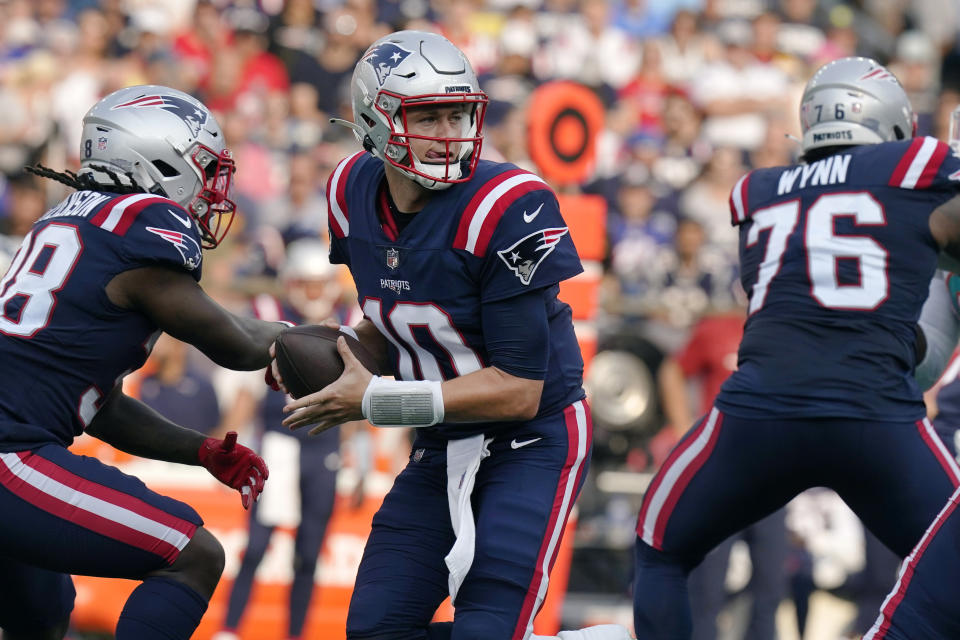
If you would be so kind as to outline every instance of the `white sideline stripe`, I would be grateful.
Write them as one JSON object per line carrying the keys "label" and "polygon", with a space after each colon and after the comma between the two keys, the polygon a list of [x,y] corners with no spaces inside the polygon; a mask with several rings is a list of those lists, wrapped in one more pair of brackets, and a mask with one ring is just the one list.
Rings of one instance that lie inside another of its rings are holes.
{"label": "white sideline stripe", "polygon": [[471,219],[468,229],[468,236],[466,246],[467,251],[474,254],[482,226],[497,200],[507,192],[515,187],[528,182],[538,182],[546,184],[543,180],[531,173],[516,175],[500,183],[485,196],[478,206]]}
{"label": "white sideline stripe", "polygon": [[157,198],[155,194],[148,193],[146,194],[140,194],[128,197],[121,203],[113,207],[101,226],[104,230],[113,231],[122,218],[123,214],[129,206],[146,199]]}
{"label": "white sideline stripe", "polygon": [[15,476],[42,492],[73,507],[80,509],[120,524],[167,543],[181,551],[191,539],[181,532],[129,510],[69,487],[33,468],[25,464],[16,453],[1,453],[0,459]]}
{"label": "white sideline stripe", "polygon": [[339,183],[343,172],[346,166],[357,157],[366,152],[360,151],[343,160],[336,168],[332,178],[330,192],[327,196],[329,201],[330,209],[333,214],[345,237],[349,235],[349,224],[348,220],[340,206],[337,198],[337,194],[339,190]]}
{"label": "white sideline stripe", "polygon": [[916,156],[911,163],[900,184],[901,188],[914,188],[922,173],[926,167],[937,145],[937,140],[930,137],[925,137],[922,145],[918,151]]}
{"label": "white sideline stripe", "polygon": [[581,399],[574,404],[577,427],[577,456],[569,472],[564,491],[563,498],[554,527],[549,540],[548,546],[544,554],[541,570],[542,575],[535,602],[531,610],[526,627],[525,637],[530,637],[533,627],[533,622],[545,598],[548,586],[550,562],[566,523],[573,500],[573,494],[576,484],[579,470],[586,455],[586,449],[587,429],[584,403]]}
{"label": "white sideline stripe", "polygon": [[674,462],[669,468],[653,496],[643,524],[642,540],[653,548],[654,545],[654,535],[657,521],[671,491],[684,471],[707,446],[714,430],[719,413],[717,409],[713,407],[702,432]]}

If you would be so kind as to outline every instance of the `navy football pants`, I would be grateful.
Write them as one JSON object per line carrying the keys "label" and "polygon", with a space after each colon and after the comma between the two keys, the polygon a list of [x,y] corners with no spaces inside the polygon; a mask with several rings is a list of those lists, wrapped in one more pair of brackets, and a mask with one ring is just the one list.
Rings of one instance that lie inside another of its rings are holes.
{"label": "navy football pants", "polygon": [[358,573],[347,620],[347,636],[351,639],[401,640],[443,636],[458,640],[520,640],[527,635],[546,594],[549,571],[556,557],[563,529],[588,467],[591,450],[591,423],[586,401],[579,401],[554,415],[538,418],[495,438],[488,448],[492,454],[481,462],[472,496],[477,535],[474,560],[456,599],[454,624],[428,628],[429,622],[448,593],[448,572],[443,560],[454,542],[447,499],[446,441],[418,434],[410,461],[400,475],[375,516]]}
{"label": "navy football pants", "polygon": [[824,486],[835,490],[878,538],[903,558],[908,554],[960,482],[960,471],[927,420],[910,423],[890,423],[849,419],[748,419],[725,415],[714,409],[687,433],[655,476],[643,500],[638,525],[634,603],[636,635],[647,640],[690,638],[692,624],[685,577],[707,552],[729,536],[778,509],[807,487]]}
{"label": "navy football pants", "polygon": [[36,631],[35,621],[54,623],[62,620],[72,611],[74,591],[69,574],[139,579],[148,573],[172,564],[203,521],[190,506],[151,491],[139,480],[88,456],[77,456],[61,446],[49,444],[30,451],[0,453],[0,578],[3,594],[0,605],[0,627],[12,631]]}

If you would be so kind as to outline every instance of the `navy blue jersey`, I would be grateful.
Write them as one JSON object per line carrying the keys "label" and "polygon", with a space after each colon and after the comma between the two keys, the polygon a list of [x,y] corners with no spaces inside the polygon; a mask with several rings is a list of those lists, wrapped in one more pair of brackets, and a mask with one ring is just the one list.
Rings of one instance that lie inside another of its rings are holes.
{"label": "navy blue jersey", "polygon": [[739,225],[742,282],[749,296],[749,313],[739,352],[738,370],[725,382],[716,404],[723,412],[743,417],[843,417],[890,420],[918,420],[925,415],[921,394],[912,374],[916,362],[914,330],[936,266],[938,248],[927,226],[932,210],[958,193],[960,185],[960,160],[943,144],[928,136],[911,140],[856,147],[806,165],[760,169],[745,175],[733,189],[730,202],[734,225]]}
{"label": "navy blue jersey", "polygon": [[162,265],[186,271],[199,281],[201,269],[200,233],[187,212],[172,200],[150,194],[119,195],[79,190],[42,216],[27,235],[0,284],[0,360],[4,367],[4,382],[0,387],[0,451],[17,451],[45,443],[70,444],[95,415],[105,396],[128,373],[142,366],[158,334],[158,328],[141,313],[120,308],[108,299],[105,288],[114,276],[126,270],[151,265]]}
{"label": "navy blue jersey", "polygon": [[[332,175],[328,186],[331,262],[346,264],[353,275],[364,316],[373,322],[386,338],[398,380],[445,380],[490,366],[481,323],[481,305],[535,290],[543,290],[549,329],[549,356],[538,416],[555,413],[585,396],[581,385],[583,364],[572,323],[570,307],[556,298],[559,282],[583,271],[553,191],[538,177],[509,164],[480,161],[470,180],[435,193],[426,207],[392,241],[383,229],[377,211],[377,194],[384,177],[383,162],[362,151],[342,161]],[[454,438],[509,429],[514,423],[441,424],[431,430],[442,437]]]}

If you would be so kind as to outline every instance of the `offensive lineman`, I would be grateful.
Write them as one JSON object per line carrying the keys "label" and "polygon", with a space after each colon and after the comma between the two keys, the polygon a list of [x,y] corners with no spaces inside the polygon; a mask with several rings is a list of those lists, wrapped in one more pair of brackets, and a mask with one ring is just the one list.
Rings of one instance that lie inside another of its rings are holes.
{"label": "offensive lineman", "polygon": [[928,137],[914,138],[913,113],[903,88],[885,68],[867,58],[846,58],[824,65],[807,84],[801,106],[803,165],[754,170],[736,183],[730,201],[733,224],[740,227],[741,278],[750,300],[737,371],[725,383],[712,410],[690,430],[655,477],[643,501],[638,523],[634,608],[637,637],[654,639],[690,637],[690,616],[685,577],[705,553],[729,535],[778,508],[807,487],[826,486],[836,490],[873,533],[900,556],[905,557],[960,482],[960,471],[926,419],[920,391],[912,374],[918,359],[915,326],[941,252],[960,258],[960,162],[946,145]]}

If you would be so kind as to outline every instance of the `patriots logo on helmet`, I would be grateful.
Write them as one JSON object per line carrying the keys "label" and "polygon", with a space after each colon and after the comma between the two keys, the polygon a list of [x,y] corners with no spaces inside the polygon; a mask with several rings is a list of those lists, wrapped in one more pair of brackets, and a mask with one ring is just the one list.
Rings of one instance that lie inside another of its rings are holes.
{"label": "patriots logo on helmet", "polygon": [[561,228],[548,228],[537,231],[525,237],[507,249],[498,252],[498,254],[510,270],[516,274],[524,285],[529,285],[538,266],[553,250],[562,237],[568,233],[566,226]]}
{"label": "patriots logo on helmet", "polygon": [[188,234],[177,231],[153,227],[146,227],[146,230],[158,236],[171,243],[179,252],[183,260],[183,264],[190,270],[198,268],[201,262],[201,248],[194,238]]}
{"label": "patriots logo on helmet", "polygon": [[379,85],[382,86],[388,77],[396,67],[413,52],[404,49],[395,44],[387,42],[380,45],[368,53],[364,60],[373,67],[376,72]]}
{"label": "patriots logo on helmet", "polygon": [[207,123],[208,113],[193,103],[180,97],[171,95],[142,95],[130,101],[113,106],[111,109],[150,107],[158,107],[172,113],[181,119],[190,129],[194,137],[198,136],[202,128]]}

